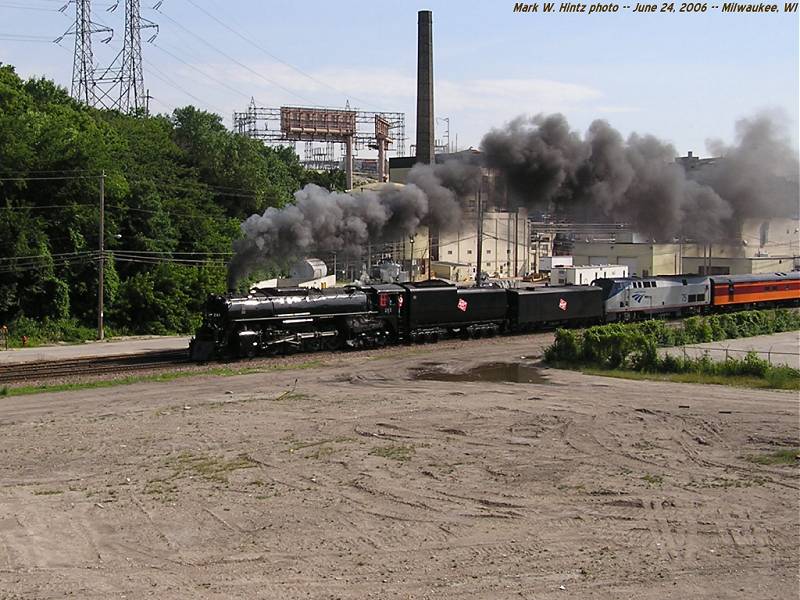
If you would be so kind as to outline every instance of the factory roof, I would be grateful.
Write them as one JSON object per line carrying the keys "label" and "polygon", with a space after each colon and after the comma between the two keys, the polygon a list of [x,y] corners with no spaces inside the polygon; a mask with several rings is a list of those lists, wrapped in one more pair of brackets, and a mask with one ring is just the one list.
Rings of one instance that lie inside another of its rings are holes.
{"label": "factory roof", "polygon": [[[451,153],[440,153],[435,156],[437,164],[442,164],[450,160],[455,160],[478,163],[480,159],[480,151],[473,148]],[[390,167],[395,169],[412,168],[417,161],[417,156],[408,156],[406,157],[395,157],[389,159]]]}

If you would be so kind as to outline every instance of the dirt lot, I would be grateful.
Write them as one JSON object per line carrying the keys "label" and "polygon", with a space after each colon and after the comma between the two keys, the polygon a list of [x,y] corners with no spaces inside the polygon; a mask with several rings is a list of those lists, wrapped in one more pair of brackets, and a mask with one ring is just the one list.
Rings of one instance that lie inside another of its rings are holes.
{"label": "dirt lot", "polygon": [[696,385],[626,381],[544,370],[545,383],[410,380],[414,368],[455,370],[537,354],[548,335],[326,356],[322,366],[227,378],[195,377],[172,382],[0,399],[0,598],[477,598],[638,598],[797,598],[800,545],[800,471],[797,465],[761,465],[746,458],[800,445],[796,394]]}

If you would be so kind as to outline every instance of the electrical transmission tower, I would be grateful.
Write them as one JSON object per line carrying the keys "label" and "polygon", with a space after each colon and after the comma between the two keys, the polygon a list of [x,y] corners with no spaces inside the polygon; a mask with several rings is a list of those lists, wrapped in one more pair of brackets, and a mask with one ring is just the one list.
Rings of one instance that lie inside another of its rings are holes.
{"label": "electrical transmission tower", "polygon": [[[141,30],[146,29],[156,29],[155,33],[148,41],[154,40],[158,32],[158,25],[140,16],[140,0],[125,0],[125,30],[123,46],[109,66],[101,71],[95,67],[92,50],[92,35],[98,33],[109,34],[101,41],[106,44],[112,39],[113,29],[91,21],[91,0],[69,0],[68,4],[74,2],[76,6],[76,20],[72,28],[56,40],[56,44],[67,35],[75,35],[75,46],[72,94],[74,98],[90,106],[126,112],[140,113],[146,109],[147,96],[144,87],[141,44]],[[106,11],[113,12],[118,6],[118,1]]]}
{"label": "electrical transmission tower", "polygon": [[91,20],[91,0],[71,0],[61,10],[65,10],[70,3],[74,2],[76,9],[75,21],[72,28],[55,40],[56,44],[69,35],[75,35],[75,41],[72,86],[71,93],[74,98],[88,105],[93,106],[97,104],[97,92],[94,74],[94,65],[92,47],[92,34],[102,33],[108,36],[101,41],[106,44],[113,38],[113,29],[96,23]]}
{"label": "electrical transmission tower", "polygon": [[141,41],[141,30],[146,29],[155,29],[155,33],[147,41],[152,42],[158,34],[158,25],[140,16],[140,0],[125,0],[125,34],[122,55],[122,65],[120,86],[119,109],[124,112],[133,112],[138,113],[146,109],[147,101],[143,75]]}

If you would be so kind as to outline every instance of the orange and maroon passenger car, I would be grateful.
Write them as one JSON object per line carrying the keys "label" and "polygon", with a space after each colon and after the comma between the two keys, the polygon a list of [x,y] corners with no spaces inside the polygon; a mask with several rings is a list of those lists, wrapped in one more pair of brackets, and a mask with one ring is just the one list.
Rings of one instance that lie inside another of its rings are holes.
{"label": "orange and maroon passenger car", "polygon": [[732,308],[741,308],[745,305],[790,305],[800,303],[800,272],[782,272],[778,273],[745,275],[717,276],[712,276],[712,303],[713,307]]}

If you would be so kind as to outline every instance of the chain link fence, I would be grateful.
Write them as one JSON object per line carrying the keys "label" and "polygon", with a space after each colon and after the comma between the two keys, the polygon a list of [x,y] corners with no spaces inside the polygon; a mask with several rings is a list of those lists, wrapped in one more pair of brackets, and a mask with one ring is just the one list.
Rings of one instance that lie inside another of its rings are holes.
{"label": "chain link fence", "polygon": [[687,358],[702,358],[704,355],[715,361],[723,361],[733,359],[741,359],[751,352],[775,366],[784,365],[800,369],[800,345],[797,351],[793,352],[774,348],[776,343],[762,350],[755,348],[747,349],[733,348],[722,343],[714,345],[695,344],[691,345],[666,348],[661,350],[665,354]]}

